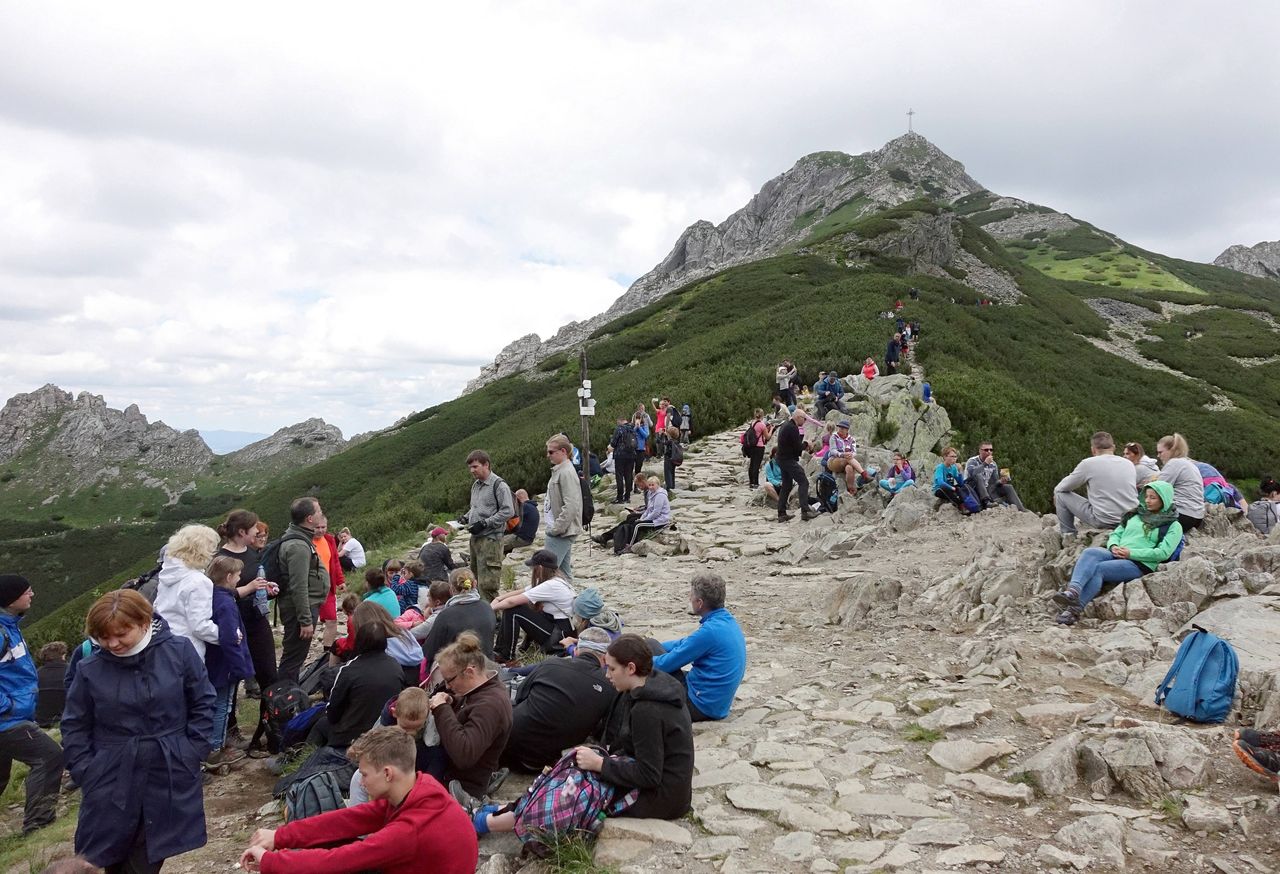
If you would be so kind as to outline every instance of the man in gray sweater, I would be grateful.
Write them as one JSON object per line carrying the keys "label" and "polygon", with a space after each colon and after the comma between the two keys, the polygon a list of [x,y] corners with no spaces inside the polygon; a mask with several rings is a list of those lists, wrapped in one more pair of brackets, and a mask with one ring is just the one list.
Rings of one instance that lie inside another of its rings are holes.
{"label": "man in gray sweater", "polygon": [[[1114,454],[1115,444],[1111,434],[1099,431],[1091,437],[1091,457],[1082,460],[1054,489],[1054,499],[1060,533],[1073,536],[1076,532],[1076,519],[1087,527],[1102,529],[1113,528],[1118,525],[1123,514],[1137,506],[1137,493],[1132,462]],[[1086,496],[1082,497],[1074,491],[1082,486],[1086,486]]]}
{"label": "man in gray sweater", "polygon": [[460,520],[471,535],[469,545],[470,567],[476,578],[481,595],[490,602],[499,592],[503,560],[502,539],[507,523],[515,514],[513,494],[508,484],[500,477],[492,472],[490,456],[484,450],[474,450],[467,457],[468,468],[473,478],[469,511]]}
{"label": "man in gray sweater", "polygon": [[573,542],[583,529],[582,522],[583,505],[581,487],[578,474],[570,460],[572,446],[566,435],[558,434],[549,439],[546,444],[547,455],[553,466],[546,493],[545,548],[555,554],[559,561],[559,568],[567,579],[572,579],[571,549]]}

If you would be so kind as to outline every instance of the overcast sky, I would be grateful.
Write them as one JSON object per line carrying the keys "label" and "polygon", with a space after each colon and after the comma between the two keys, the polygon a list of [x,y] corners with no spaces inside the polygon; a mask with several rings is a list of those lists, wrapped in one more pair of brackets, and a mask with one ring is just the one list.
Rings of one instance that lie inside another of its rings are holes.
{"label": "overcast sky", "polygon": [[502,346],[530,330],[547,337],[563,323],[598,313],[664,256],[682,229],[700,217],[719,222],[802,155],[819,150],[867,151],[904,132],[907,107],[916,109],[916,127],[988,187],[1081,216],[1141,246],[1192,260],[1210,260],[1228,244],[1280,238],[1280,120],[1273,108],[1280,79],[1280,17],[1271,3],[1069,2],[1047,3],[472,2],[458,4],[4,3],[0,12],[0,386],[3,398],[50,381],[185,427],[265,431],[319,415],[351,435],[454,396]]}

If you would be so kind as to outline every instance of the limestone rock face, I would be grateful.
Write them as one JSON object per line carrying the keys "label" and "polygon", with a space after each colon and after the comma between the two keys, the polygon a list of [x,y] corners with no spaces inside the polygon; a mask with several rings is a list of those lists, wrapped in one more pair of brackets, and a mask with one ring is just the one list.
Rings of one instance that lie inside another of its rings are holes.
{"label": "limestone rock face", "polygon": [[280,429],[270,436],[229,454],[227,459],[236,465],[247,467],[260,466],[267,462],[284,466],[304,465],[317,462],[344,450],[348,444],[343,438],[341,430],[319,418],[311,418],[302,422]]}
{"label": "limestone rock face", "polygon": [[1239,245],[1230,246],[1213,260],[1215,265],[1262,278],[1280,279],[1280,241],[1259,242],[1251,247]]}

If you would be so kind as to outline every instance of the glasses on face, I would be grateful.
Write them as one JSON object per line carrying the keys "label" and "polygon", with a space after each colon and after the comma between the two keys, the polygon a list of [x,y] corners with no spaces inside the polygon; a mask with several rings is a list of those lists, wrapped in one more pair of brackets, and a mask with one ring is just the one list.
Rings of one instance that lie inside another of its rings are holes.
{"label": "glasses on face", "polygon": [[980,449],[980,453],[985,454],[989,454],[993,452],[993,447],[985,447]]}
{"label": "glasses on face", "polygon": [[456,673],[451,677],[447,675],[444,675],[442,670],[443,680],[446,686],[451,686],[458,678],[464,671],[460,671]]}

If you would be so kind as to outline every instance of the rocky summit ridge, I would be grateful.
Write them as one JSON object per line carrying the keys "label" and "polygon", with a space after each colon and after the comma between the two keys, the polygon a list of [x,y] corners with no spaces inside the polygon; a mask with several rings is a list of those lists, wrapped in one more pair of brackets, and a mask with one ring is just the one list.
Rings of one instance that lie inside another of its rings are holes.
{"label": "rocky summit ridge", "polygon": [[1280,280],[1280,241],[1263,241],[1251,247],[1240,245],[1231,245],[1213,260],[1215,265],[1262,278]]}
{"label": "rocky summit ridge", "polygon": [[792,168],[767,182],[747,204],[717,225],[705,220],[697,221],[680,235],[667,257],[639,279],[603,313],[584,321],[569,323],[544,342],[537,334],[527,334],[507,345],[463,391],[469,393],[507,375],[528,370],[547,357],[578,346],[603,324],[643,307],[687,283],[734,266],[776,254],[809,238],[825,219],[854,220],[923,196],[948,203],[985,190],[960,164],[918,133],[908,133],[873,151],[854,156],[836,151],[817,152],[801,158]]}

